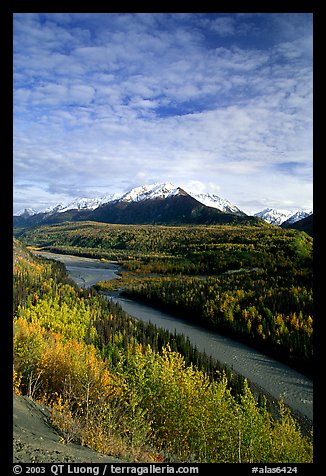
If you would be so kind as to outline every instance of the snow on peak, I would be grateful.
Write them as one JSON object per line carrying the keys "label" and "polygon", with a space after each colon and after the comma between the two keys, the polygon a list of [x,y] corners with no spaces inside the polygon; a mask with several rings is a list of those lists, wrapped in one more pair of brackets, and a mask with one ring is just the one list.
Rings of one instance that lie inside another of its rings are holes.
{"label": "snow on peak", "polygon": [[43,214],[51,213],[60,212],[64,206],[62,203],[60,203],[53,207],[48,207],[39,211],[38,212],[38,213]]}
{"label": "snow on peak", "polygon": [[120,194],[110,194],[102,197],[92,198],[77,198],[66,204],[61,203],[53,207],[49,207],[37,213],[54,213],[58,212],[61,213],[65,212],[69,210],[93,210],[105,203],[112,201],[120,197]]}
{"label": "snow on peak", "polygon": [[110,194],[102,197],[96,198],[82,198],[76,199],[66,205],[61,207],[58,211],[63,212],[73,209],[84,210],[93,210],[97,208],[103,204],[110,202],[120,197],[120,195],[116,194]]}
{"label": "snow on peak", "polygon": [[296,211],[293,215],[288,218],[287,222],[290,224],[292,224],[309,216],[313,213],[311,210],[298,210],[300,211]]}
{"label": "snow on peak", "polygon": [[120,198],[121,201],[130,202],[137,202],[149,199],[166,198],[177,195],[180,189],[176,187],[171,183],[165,183],[161,184],[159,183],[154,183],[154,184],[137,187],[133,189],[125,194]]}
{"label": "snow on peak", "polygon": [[267,208],[259,212],[254,215],[263,219],[267,222],[271,224],[280,226],[287,221],[292,224],[312,214],[312,211],[297,211],[293,210],[291,211],[287,210],[270,208]]}
{"label": "snow on peak", "polygon": [[28,217],[36,214],[37,213],[38,213],[35,209],[31,208],[25,208],[24,210],[20,210],[17,214],[17,216]]}
{"label": "snow on peak", "polygon": [[229,213],[243,213],[239,209],[230,202],[214,194],[205,193],[198,194],[186,188],[180,188],[169,182],[165,183],[154,183],[154,184],[137,187],[128,192],[121,197],[121,201],[138,202],[143,200],[161,198],[167,198],[182,194],[182,190],[199,202],[207,206],[219,209],[221,211]]}
{"label": "snow on peak", "polygon": [[197,194],[190,191],[187,191],[187,193],[198,201],[207,206],[219,209],[220,211],[228,213],[237,213],[235,214],[243,213],[240,209],[227,200],[222,198],[215,194],[210,193],[204,194],[205,193]]}

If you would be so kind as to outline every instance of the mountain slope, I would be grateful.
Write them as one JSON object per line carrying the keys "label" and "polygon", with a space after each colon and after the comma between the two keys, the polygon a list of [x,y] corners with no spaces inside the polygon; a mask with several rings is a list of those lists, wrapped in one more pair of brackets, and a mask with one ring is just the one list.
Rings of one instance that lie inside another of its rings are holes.
{"label": "mountain slope", "polygon": [[13,227],[32,227],[41,225],[46,224],[51,224],[62,223],[68,221],[75,221],[85,219],[91,212],[88,210],[69,210],[65,212],[38,213],[28,217],[18,216],[13,216]]}
{"label": "mountain slope", "polygon": [[67,462],[72,463],[121,463],[123,460],[98,453],[86,447],[75,443],[63,444],[60,440],[60,433],[53,427],[50,417],[50,409],[33,401],[25,396],[13,394],[13,461],[19,463],[63,463]]}
{"label": "mountain slope", "polygon": [[296,229],[300,231],[304,231],[305,232],[311,236],[313,236],[313,214],[309,215],[309,216],[295,222],[294,223],[289,220],[288,220],[281,225],[282,228],[291,228]]}
{"label": "mountain slope", "polygon": [[237,207],[227,200],[222,198],[215,194],[197,194],[192,192],[188,192],[190,196],[191,196],[201,203],[209,207],[212,207],[226,213],[230,213],[242,216],[247,215]]}

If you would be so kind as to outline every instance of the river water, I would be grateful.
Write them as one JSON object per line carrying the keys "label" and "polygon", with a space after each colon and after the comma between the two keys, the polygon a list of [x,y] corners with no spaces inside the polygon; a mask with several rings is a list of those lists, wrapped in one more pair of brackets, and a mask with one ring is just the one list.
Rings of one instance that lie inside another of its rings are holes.
{"label": "river water", "polygon": [[[241,343],[212,331],[206,330],[167,313],[162,312],[147,305],[121,296],[116,293],[110,297],[116,302],[130,315],[145,322],[150,322],[161,328],[187,336],[192,344],[197,346],[198,351],[204,351],[220,362],[229,366],[268,393],[275,399],[283,398],[285,403],[295,411],[300,413],[312,421],[313,417],[313,383],[310,379],[286,365],[279,362]],[[117,277],[119,270],[117,263],[110,263],[88,258],[42,252],[41,255],[47,258],[56,259],[64,263],[70,275],[79,286],[88,287],[101,280],[109,280]]]}

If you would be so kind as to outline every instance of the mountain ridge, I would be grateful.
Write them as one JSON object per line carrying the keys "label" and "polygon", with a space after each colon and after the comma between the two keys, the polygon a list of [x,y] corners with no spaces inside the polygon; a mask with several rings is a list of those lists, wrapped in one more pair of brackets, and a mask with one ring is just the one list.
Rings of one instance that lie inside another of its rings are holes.
{"label": "mountain ridge", "polygon": [[62,213],[73,209],[84,210],[93,210],[105,204],[121,201],[126,202],[138,202],[149,199],[169,198],[173,196],[188,194],[204,205],[213,207],[225,212],[236,213],[243,215],[247,215],[233,204],[227,200],[215,194],[203,193],[198,194],[191,190],[186,190],[169,182],[157,183],[149,185],[145,185],[133,188],[127,192],[121,193],[114,193],[106,195],[102,197],[88,198],[76,198],[66,204],[60,203],[53,207],[48,207],[39,211],[28,208],[14,216],[31,216],[38,213],[53,213],[58,212]]}
{"label": "mountain ridge", "polygon": [[181,193],[176,194],[165,198],[154,198],[138,201],[120,201],[103,205],[92,212],[91,220],[114,223],[147,224],[170,224],[174,225],[185,224],[195,224],[234,223],[248,222],[257,223],[258,218],[249,217],[246,215],[240,215],[223,212],[213,207],[209,207],[199,202],[181,189]]}

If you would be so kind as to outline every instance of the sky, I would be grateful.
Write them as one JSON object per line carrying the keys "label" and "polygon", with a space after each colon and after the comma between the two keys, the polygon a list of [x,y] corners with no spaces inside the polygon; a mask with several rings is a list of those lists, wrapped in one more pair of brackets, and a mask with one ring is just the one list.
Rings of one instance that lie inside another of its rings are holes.
{"label": "sky", "polygon": [[79,197],[99,197],[112,193],[122,193],[140,185],[168,182],[201,193],[214,193],[230,201],[250,215],[269,207],[290,210],[313,209],[313,166],[312,123],[313,81],[312,52],[313,18],[311,13],[170,13],[15,13],[14,18],[14,39],[13,180],[14,214],[28,207],[38,210]]}

